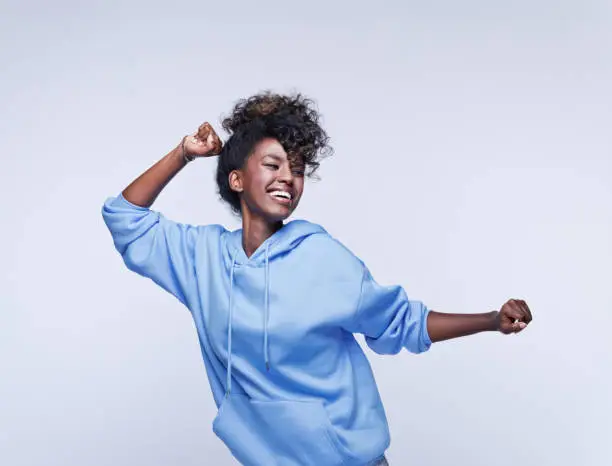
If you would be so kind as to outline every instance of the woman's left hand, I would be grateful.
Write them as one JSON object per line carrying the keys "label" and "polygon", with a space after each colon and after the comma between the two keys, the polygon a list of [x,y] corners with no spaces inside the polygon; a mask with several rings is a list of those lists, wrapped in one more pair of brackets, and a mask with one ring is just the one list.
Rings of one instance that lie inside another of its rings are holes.
{"label": "woman's left hand", "polygon": [[511,299],[506,302],[498,312],[496,318],[496,322],[497,330],[504,334],[518,333],[524,329],[532,320],[532,313],[524,300]]}

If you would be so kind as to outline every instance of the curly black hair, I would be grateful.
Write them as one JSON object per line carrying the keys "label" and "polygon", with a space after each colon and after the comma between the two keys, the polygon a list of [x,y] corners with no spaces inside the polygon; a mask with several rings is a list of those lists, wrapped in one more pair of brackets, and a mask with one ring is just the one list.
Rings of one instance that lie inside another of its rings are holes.
{"label": "curly black hair", "polygon": [[238,194],[229,187],[229,174],[234,170],[242,168],[257,143],[268,137],[278,140],[285,150],[291,163],[305,167],[306,176],[312,177],[320,165],[319,159],[333,154],[333,150],[329,144],[329,137],[320,124],[320,116],[315,107],[314,101],[300,94],[282,95],[267,91],[237,102],[231,114],[222,120],[222,126],[230,135],[219,156],[216,177],[220,197],[229,204],[235,213],[240,213],[240,199]]}

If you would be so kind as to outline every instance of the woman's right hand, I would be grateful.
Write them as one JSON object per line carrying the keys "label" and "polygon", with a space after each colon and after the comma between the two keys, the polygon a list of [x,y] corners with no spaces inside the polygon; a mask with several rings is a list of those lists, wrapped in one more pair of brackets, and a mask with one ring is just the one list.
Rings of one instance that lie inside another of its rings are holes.
{"label": "woman's right hand", "polygon": [[185,136],[183,143],[184,150],[186,155],[192,157],[208,157],[217,155],[221,152],[222,146],[222,142],[212,127],[207,121],[199,127],[197,133]]}

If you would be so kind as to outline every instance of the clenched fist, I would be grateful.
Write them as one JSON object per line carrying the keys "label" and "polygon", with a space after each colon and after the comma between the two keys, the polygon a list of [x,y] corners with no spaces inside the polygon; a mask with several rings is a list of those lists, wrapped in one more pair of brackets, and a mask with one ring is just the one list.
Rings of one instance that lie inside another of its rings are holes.
{"label": "clenched fist", "polygon": [[506,302],[498,312],[496,318],[496,322],[497,330],[505,334],[518,333],[524,329],[532,320],[532,314],[526,303],[522,300],[511,299]]}
{"label": "clenched fist", "polygon": [[207,157],[217,155],[219,154],[222,148],[222,142],[212,127],[207,121],[199,127],[197,132],[191,135],[185,136],[183,143],[184,152],[185,156],[191,159],[198,157]]}

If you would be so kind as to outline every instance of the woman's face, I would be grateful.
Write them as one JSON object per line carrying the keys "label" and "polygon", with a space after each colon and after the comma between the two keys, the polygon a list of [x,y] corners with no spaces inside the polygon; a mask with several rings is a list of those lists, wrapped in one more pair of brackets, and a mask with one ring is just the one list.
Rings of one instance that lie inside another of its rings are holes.
{"label": "woman's face", "polygon": [[234,171],[230,174],[230,186],[241,195],[242,210],[249,209],[250,213],[261,217],[271,223],[285,220],[296,208],[302,195],[304,187],[304,166],[296,161],[290,161],[283,147],[275,138],[265,138],[257,144],[242,169]]}

